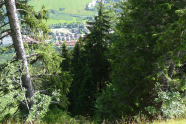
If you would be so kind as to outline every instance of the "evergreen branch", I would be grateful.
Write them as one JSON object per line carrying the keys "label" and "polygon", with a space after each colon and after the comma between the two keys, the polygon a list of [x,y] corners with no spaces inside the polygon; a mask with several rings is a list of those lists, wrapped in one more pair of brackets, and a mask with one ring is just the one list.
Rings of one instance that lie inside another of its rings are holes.
{"label": "evergreen branch", "polygon": [[31,7],[26,5],[26,4],[21,3],[17,1],[16,0],[16,4],[19,4],[24,6],[28,8],[33,12],[33,10],[34,9],[30,8]]}
{"label": "evergreen branch", "polygon": [[15,111],[11,117],[12,120],[13,118],[20,108],[20,107],[19,105],[16,111]]}
{"label": "evergreen branch", "polygon": [[31,13],[26,10],[22,9],[17,9],[17,11],[24,11],[28,13],[34,17],[36,22],[39,24],[39,22],[38,22],[36,17]]}
{"label": "evergreen branch", "polygon": [[5,25],[0,26],[0,28],[1,28],[7,25],[8,24],[9,24],[9,22],[7,23],[3,24]]}
{"label": "evergreen branch", "polygon": [[[27,99],[24,93],[24,96],[26,104],[28,111],[30,110]],[[14,81],[20,85],[21,86],[21,90],[24,92],[22,83],[17,82],[13,76]],[[23,72],[25,68],[25,66],[22,70],[20,78],[20,82],[23,80],[21,80],[23,73]]]}
{"label": "evergreen branch", "polygon": [[12,103],[7,104],[4,108],[4,109],[1,110],[0,113],[4,113],[5,110],[12,105],[14,104]]}
{"label": "evergreen branch", "polygon": [[36,56],[36,59],[33,59],[29,61],[30,64],[34,64],[35,62],[41,58],[41,56]]}
{"label": "evergreen branch", "polygon": [[0,16],[0,20],[3,20],[4,17],[7,16],[7,13],[5,14],[1,17]]}
{"label": "evergreen branch", "polygon": [[[9,65],[7,64],[6,64],[0,68],[0,72],[6,67]],[[16,61],[17,61],[17,59],[13,59],[10,63],[12,63]]]}

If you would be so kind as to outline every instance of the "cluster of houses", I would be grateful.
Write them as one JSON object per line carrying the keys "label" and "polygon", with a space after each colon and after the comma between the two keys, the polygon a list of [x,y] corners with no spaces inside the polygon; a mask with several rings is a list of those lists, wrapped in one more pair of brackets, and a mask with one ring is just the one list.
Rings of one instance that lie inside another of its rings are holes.
{"label": "cluster of houses", "polygon": [[[55,41],[55,45],[59,47],[62,46],[62,43],[65,42],[68,48],[69,47],[74,47],[76,42],[79,38],[80,36],[83,37],[86,35],[84,34],[80,34],[78,30],[79,29],[72,29],[72,31],[68,33],[54,32],[50,33],[49,36],[49,40],[53,40],[52,39]],[[87,34],[91,32],[85,27],[84,30]]]}
{"label": "cluster of houses", "polygon": [[[54,39],[56,41],[61,41],[59,40],[66,41],[77,40],[81,35],[82,34],[72,33],[53,33]],[[53,37],[52,38],[50,34],[49,39],[52,39]]]}
{"label": "cluster of houses", "polygon": [[[51,41],[54,37],[55,42],[54,46],[55,45],[59,47],[61,47],[63,42],[65,42],[65,44],[69,47],[74,47],[75,45],[75,44],[80,36],[83,37],[86,35],[84,34],[80,34],[74,33],[68,32],[70,33],[51,33],[49,36],[49,41]],[[29,44],[40,43],[40,41],[34,40],[36,39],[30,38],[30,37],[26,35],[22,35],[22,36],[24,42]],[[14,42],[12,42],[12,38],[8,36],[8,37],[3,38],[2,41],[4,45],[10,45]],[[8,35],[8,32],[6,32],[2,34],[1,35],[0,37],[7,35]],[[52,34],[54,35],[51,35]]]}
{"label": "cluster of houses", "polygon": [[53,37],[52,35],[49,35],[49,40],[53,39],[54,37],[55,45],[60,47],[64,41],[68,47],[74,47],[76,42],[79,38],[80,36],[83,37],[84,37],[85,34],[79,34],[68,32],[70,33],[53,33]]}
{"label": "cluster of houses", "polygon": [[70,41],[60,41],[54,44],[57,45],[55,46],[61,47],[64,42],[67,46],[68,47],[74,47],[77,41],[78,40],[72,40]]}

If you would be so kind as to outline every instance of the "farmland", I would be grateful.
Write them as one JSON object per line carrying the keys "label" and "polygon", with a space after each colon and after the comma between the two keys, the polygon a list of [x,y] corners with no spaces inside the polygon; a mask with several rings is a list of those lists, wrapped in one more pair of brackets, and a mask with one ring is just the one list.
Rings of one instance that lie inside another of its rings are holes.
{"label": "farmland", "polygon": [[87,10],[85,9],[87,4],[91,2],[92,0],[58,0],[40,0],[34,1],[36,0],[31,0],[30,2],[29,0],[29,5],[34,6],[34,7],[36,11],[40,10],[42,5],[45,4],[47,10],[50,10],[50,14],[49,15],[50,19],[51,20],[47,21],[47,24],[52,24],[63,23],[67,22],[67,23],[79,21],[85,21],[88,19],[85,17],[89,17],[94,15],[95,13],[95,11]]}

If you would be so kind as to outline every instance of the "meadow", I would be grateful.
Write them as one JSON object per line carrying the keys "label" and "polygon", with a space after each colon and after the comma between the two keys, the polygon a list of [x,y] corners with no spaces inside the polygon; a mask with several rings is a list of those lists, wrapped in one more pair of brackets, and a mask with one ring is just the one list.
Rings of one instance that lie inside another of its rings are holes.
{"label": "meadow", "polygon": [[[65,23],[69,23],[79,21],[87,21],[86,18],[78,17],[74,17],[74,15],[78,16],[79,15],[88,16],[92,16],[96,13],[93,11],[89,10],[85,10],[87,4],[91,2],[92,0],[59,0],[30,0],[28,4],[34,7],[36,11],[40,10],[42,5],[45,4],[47,10],[55,10],[57,13],[51,11],[50,15],[49,13],[50,20],[49,20],[45,23],[50,24]],[[62,15],[58,13],[67,14],[73,14],[71,15]]]}

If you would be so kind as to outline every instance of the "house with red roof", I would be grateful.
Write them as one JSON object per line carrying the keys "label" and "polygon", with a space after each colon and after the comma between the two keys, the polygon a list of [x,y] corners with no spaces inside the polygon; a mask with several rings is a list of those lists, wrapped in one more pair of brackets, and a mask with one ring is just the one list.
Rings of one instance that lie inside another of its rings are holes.
{"label": "house with red roof", "polygon": [[78,41],[76,40],[71,40],[71,43],[76,43]]}
{"label": "house with red roof", "polygon": [[59,43],[55,43],[56,46],[60,46],[60,44]]}
{"label": "house with red roof", "polygon": [[59,44],[62,44],[62,41],[59,41]]}
{"label": "house with red roof", "polygon": [[75,43],[69,43],[69,45],[67,46],[74,47],[75,45]]}

